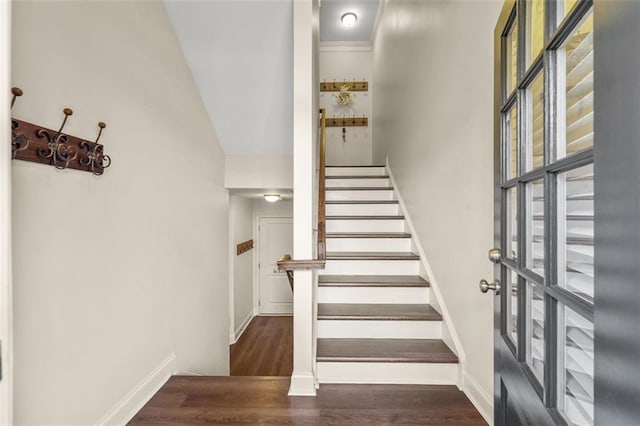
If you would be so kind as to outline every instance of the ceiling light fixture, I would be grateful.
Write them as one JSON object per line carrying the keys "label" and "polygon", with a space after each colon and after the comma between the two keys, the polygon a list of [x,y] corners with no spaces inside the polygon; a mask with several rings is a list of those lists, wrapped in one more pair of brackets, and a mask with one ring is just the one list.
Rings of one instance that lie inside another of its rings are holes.
{"label": "ceiling light fixture", "polygon": [[265,201],[272,203],[279,201],[283,198],[282,197],[280,194],[264,194],[264,197]]}
{"label": "ceiling light fixture", "polygon": [[341,18],[342,23],[346,26],[349,27],[353,26],[356,22],[358,18],[356,14],[352,12],[347,12],[342,15]]}

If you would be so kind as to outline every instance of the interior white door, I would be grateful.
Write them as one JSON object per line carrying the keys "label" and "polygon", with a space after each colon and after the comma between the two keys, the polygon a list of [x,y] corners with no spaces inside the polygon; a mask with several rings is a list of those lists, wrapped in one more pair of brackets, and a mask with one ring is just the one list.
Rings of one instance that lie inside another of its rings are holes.
{"label": "interior white door", "polygon": [[292,292],[286,274],[277,270],[277,260],[284,254],[291,254],[293,250],[293,218],[260,218],[259,223],[259,310],[260,314],[292,314]]}

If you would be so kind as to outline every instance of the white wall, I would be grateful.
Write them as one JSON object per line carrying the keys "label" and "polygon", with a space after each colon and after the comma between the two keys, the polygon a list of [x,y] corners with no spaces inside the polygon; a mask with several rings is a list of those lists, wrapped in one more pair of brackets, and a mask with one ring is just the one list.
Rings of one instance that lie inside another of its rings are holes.
{"label": "white wall", "polygon": [[269,189],[273,190],[282,189],[293,189],[293,156],[273,156],[227,155],[225,159],[225,187],[232,189]]}
{"label": "white wall", "polygon": [[237,256],[236,248],[237,244],[251,239],[255,239],[253,229],[253,207],[251,199],[232,194],[229,200],[229,211],[230,241],[231,245],[229,254],[232,259],[232,267],[230,271],[233,291],[233,341],[235,341],[254,313],[253,288],[253,267],[255,260],[255,249],[250,250]]}
{"label": "white wall", "polygon": [[9,140],[10,92],[11,11],[11,2],[0,2],[0,100],[0,147],[0,204],[0,339],[2,343],[1,351],[3,376],[0,382],[0,424],[13,424],[12,398],[13,380],[12,291],[11,259],[11,152]]}
{"label": "white wall", "polygon": [[493,392],[493,296],[480,294],[476,285],[481,278],[491,279],[494,271],[486,255],[493,243],[493,31],[501,6],[497,1],[435,1],[421,2],[388,1],[374,43],[374,161],[381,162],[387,157],[443,295],[466,354],[466,381],[476,383],[490,412]]}
{"label": "white wall", "polygon": [[372,137],[371,126],[373,121],[372,116],[372,50],[365,47],[336,46],[328,45],[322,47],[320,51],[320,81],[334,82],[361,80],[369,81],[369,92],[353,92],[355,96],[353,105],[346,107],[339,106],[335,99],[335,92],[320,92],[320,107],[325,109],[328,117],[357,116],[364,115],[369,118],[369,127],[346,127],[346,143],[343,139],[342,127],[327,127],[327,165],[370,165],[372,158]]}
{"label": "white wall", "polygon": [[108,124],[101,140],[114,162],[101,178],[79,171],[58,171],[51,167],[14,160],[13,165],[15,356],[15,420],[17,424],[94,424],[161,363],[175,353],[178,371],[208,374],[228,374],[227,217],[228,198],[223,183],[224,156],[161,2],[108,2],[13,2],[13,83],[26,91],[13,111],[15,117],[54,128],[60,125],[63,107],[70,106],[75,112],[65,129],[71,134],[94,139],[99,119]]}
{"label": "white wall", "polygon": [[293,83],[292,76],[292,0],[241,0],[189,1],[165,0],[166,6],[193,75],[226,154],[231,155],[293,155],[292,122]]}

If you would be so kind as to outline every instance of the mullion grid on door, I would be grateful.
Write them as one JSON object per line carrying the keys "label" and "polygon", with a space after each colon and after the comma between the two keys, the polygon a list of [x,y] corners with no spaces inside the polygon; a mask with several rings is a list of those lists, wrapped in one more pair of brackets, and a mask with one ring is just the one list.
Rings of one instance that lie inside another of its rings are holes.
{"label": "mullion grid on door", "polygon": [[[511,148],[506,127],[507,121],[503,119],[503,170],[505,170],[503,188],[503,216],[511,221],[511,214],[507,216],[508,188],[518,187],[518,256],[515,263],[509,262],[518,275],[518,342],[517,359],[525,364],[525,371],[532,373],[526,364],[527,326],[525,320],[529,288],[525,279],[542,287],[545,293],[545,325],[544,329],[545,349],[544,391],[539,392],[547,407],[553,408],[557,406],[558,314],[559,303],[584,314],[586,305],[574,295],[557,285],[558,267],[558,221],[559,203],[557,186],[559,170],[568,170],[593,160],[590,152],[561,161],[562,165],[556,164],[558,148],[559,125],[558,114],[563,115],[564,111],[559,111],[557,95],[561,88],[558,82],[558,62],[555,50],[574,29],[589,9],[591,2],[583,1],[577,4],[557,30],[554,24],[556,20],[556,7],[550,2],[545,9],[545,48],[542,55],[532,61],[529,69],[525,69],[527,42],[527,1],[519,0],[517,4],[518,33],[517,50],[517,81],[515,92],[510,94],[506,90],[506,84],[503,85],[504,100],[503,117],[515,106],[517,110],[518,122],[517,149],[518,153],[517,170],[515,179],[508,175]],[[527,225],[527,183],[541,178],[544,182],[544,277],[540,277],[527,269],[526,261],[531,245],[528,240]],[[542,170],[526,171],[528,150],[527,145],[528,119],[527,112],[530,107],[527,103],[526,90],[540,71],[544,76],[544,166]],[[501,278],[510,280],[509,271],[505,268]],[[505,227],[502,234],[506,238],[512,238]],[[535,389],[540,389],[537,379],[532,379]],[[505,34],[509,33],[514,22],[509,22]],[[509,303],[510,293],[502,301]],[[507,54],[507,49],[503,47],[503,54]],[[503,73],[503,82],[506,72],[506,68]]]}
{"label": "mullion grid on door", "polygon": [[[559,348],[559,309],[564,305],[593,321],[593,306],[588,306],[583,300],[558,285],[559,263],[564,266],[564,262],[558,262],[558,258],[561,254],[559,248],[559,220],[561,203],[559,197],[558,174],[588,164],[593,164],[593,149],[558,160],[558,143],[564,143],[565,122],[564,117],[564,108],[560,108],[559,96],[565,96],[563,83],[564,76],[559,68],[559,55],[556,51],[577,27],[581,20],[591,10],[592,0],[580,0],[556,29],[557,15],[557,7],[547,7],[545,11],[545,47],[544,51],[545,95],[545,136],[544,140],[545,188],[544,216],[545,224],[545,306],[545,372],[544,376],[545,388],[544,402],[559,423],[566,424],[566,419],[557,411],[559,392],[558,386],[560,358],[565,348]],[[547,6],[555,6],[555,2],[549,2]]]}

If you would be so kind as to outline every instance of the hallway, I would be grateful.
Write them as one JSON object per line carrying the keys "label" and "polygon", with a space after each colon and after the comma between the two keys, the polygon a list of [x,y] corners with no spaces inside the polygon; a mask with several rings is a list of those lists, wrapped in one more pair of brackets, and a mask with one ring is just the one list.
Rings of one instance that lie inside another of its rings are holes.
{"label": "hallway", "polygon": [[291,376],[293,366],[293,320],[291,316],[255,316],[237,342],[230,347],[230,376]]}

